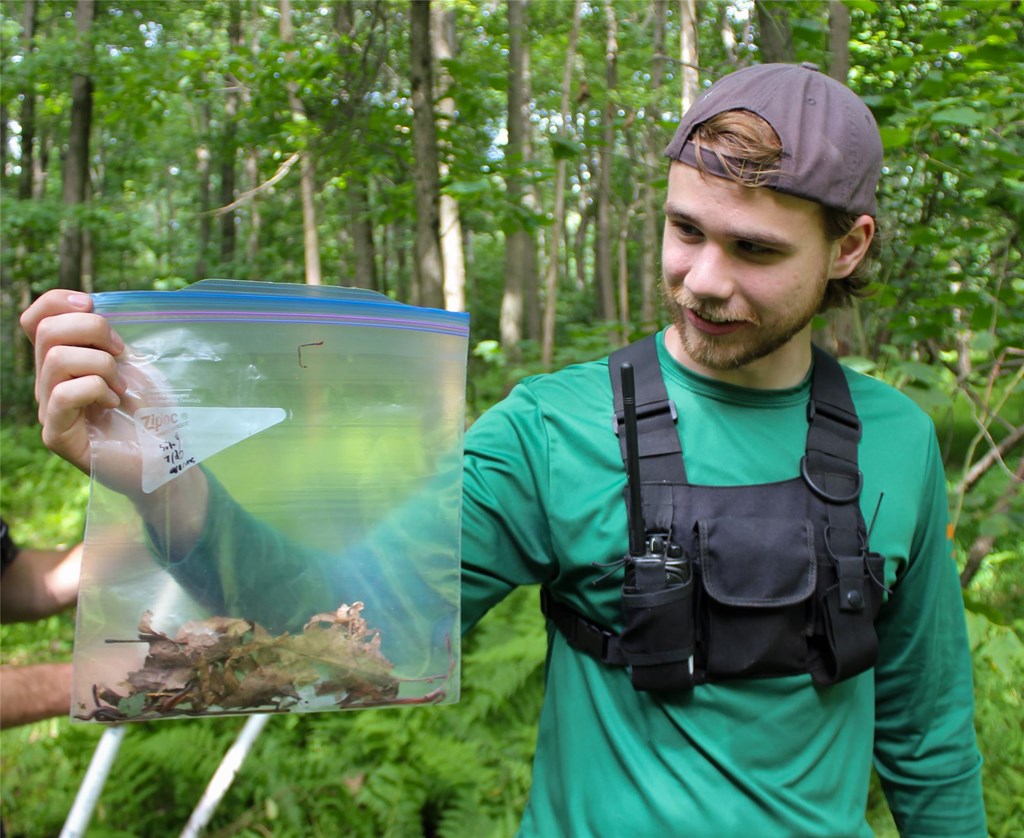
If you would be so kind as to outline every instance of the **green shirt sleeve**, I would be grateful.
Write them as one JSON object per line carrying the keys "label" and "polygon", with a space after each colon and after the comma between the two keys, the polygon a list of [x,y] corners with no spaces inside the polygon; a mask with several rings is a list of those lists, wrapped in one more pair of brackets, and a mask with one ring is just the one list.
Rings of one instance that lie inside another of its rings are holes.
{"label": "green shirt sleeve", "polygon": [[469,630],[486,612],[517,586],[548,581],[556,574],[548,557],[553,554],[546,515],[549,478],[546,433],[539,403],[527,383],[520,383],[504,401],[487,412],[470,429],[465,439],[462,545],[462,610],[463,631]]}
{"label": "green shirt sleeve", "polygon": [[948,516],[944,474],[933,432],[928,446],[926,490],[921,495],[913,550],[878,621],[879,662],[876,668],[875,765],[901,836],[983,836],[987,835],[981,788],[981,759],[975,742],[972,667],[958,576],[946,532]]}

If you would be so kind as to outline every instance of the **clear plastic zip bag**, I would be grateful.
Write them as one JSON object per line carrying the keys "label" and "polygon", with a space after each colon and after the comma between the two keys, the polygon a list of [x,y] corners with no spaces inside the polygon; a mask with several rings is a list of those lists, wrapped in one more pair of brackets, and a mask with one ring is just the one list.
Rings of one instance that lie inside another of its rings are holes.
{"label": "clear plastic zip bag", "polygon": [[73,717],[96,722],[239,713],[309,711],[456,701],[459,693],[459,537],[468,315],[402,305],[371,291],[211,279],[176,292],[119,292],[94,295],[96,308],[126,341],[119,368],[130,388],[120,408],[90,415],[93,471],[74,654]]}

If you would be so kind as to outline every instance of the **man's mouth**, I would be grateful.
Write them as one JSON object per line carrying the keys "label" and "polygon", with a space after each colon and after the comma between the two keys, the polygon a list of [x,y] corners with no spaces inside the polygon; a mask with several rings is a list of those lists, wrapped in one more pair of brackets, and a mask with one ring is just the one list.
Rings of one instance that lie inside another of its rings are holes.
{"label": "man's mouth", "polygon": [[749,321],[732,319],[708,312],[704,313],[699,313],[693,309],[687,307],[686,315],[689,322],[700,331],[710,335],[722,335],[729,334],[747,325]]}

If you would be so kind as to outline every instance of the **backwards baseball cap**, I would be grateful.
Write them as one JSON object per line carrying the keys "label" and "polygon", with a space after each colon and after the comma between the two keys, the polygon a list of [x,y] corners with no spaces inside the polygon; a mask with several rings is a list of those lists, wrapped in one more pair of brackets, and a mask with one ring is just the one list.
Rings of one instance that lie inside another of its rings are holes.
{"label": "backwards baseball cap", "polygon": [[[781,140],[782,153],[777,170],[763,180],[764,186],[848,212],[873,215],[876,211],[875,191],[882,165],[882,145],[877,125],[868,107],[848,87],[820,72],[814,64],[806,63],[798,65],[780,64],[753,65],[718,79],[685,113],[670,144],[665,148],[665,156],[692,166],[698,165],[691,137],[698,125],[723,112],[742,110],[752,112],[767,121]],[[721,174],[710,155],[702,154],[702,161],[712,173]]]}

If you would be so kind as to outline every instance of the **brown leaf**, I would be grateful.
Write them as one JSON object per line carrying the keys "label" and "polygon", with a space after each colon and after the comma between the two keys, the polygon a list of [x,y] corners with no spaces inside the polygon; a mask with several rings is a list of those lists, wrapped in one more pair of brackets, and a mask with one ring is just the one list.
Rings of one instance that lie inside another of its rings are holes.
{"label": "brown leaf", "polygon": [[363,603],[359,602],[341,605],[335,612],[314,615],[301,634],[272,636],[260,625],[247,620],[220,616],[183,623],[173,639],[152,628],[153,613],[144,611],[139,624],[139,639],[150,644],[143,668],[129,673],[124,683],[126,694],[98,685],[94,687],[95,710],[88,718],[111,720],[185,714],[197,715],[209,712],[284,709],[302,699],[299,691],[310,686],[316,696],[333,696],[339,706],[386,704],[397,698],[399,682],[392,674],[393,666],[380,651],[381,637],[362,617]]}

